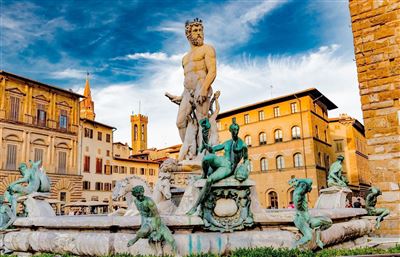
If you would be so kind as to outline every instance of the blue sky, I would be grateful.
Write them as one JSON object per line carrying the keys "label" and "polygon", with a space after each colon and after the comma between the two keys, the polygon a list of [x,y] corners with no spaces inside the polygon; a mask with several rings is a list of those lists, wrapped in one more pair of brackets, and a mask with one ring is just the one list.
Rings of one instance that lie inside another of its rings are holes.
{"label": "blue sky", "polygon": [[97,120],[118,127],[115,136],[117,141],[130,142],[129,115],[133,112],[137,113],[141,101],[141,112],[149,116],[149,146],[162,147],[180,142],[175,123],[177,107],[169,102],[163,95],[165,91],[180,95],[183,88],[182,56],[189,48],[184,32],[184,21],[198,17],[203,20],[205,28],[205,41],[216,48],[218,67],[217,78],[213,85],[216,90],[221,90],[221,105],[222,111],[250,103],[312,87],[316,87],[338,105],[339,109],[330,113],[331,118],[341,113],[347,113],[361,120],[361,114],[348,6],[348,1],[160,1],[153,0],[147,1],[97,1],[93,0],[81,1],[58,0],[22,1],[1,0],[1,22],[0,20],[1,50],[0,69],[54,85],[83,92],[86,71],[91,72],[91,84]]}

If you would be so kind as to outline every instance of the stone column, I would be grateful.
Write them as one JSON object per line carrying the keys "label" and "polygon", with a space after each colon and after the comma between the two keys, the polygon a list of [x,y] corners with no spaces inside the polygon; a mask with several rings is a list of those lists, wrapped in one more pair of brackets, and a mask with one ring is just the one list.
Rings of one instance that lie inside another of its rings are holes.
{"label": "stone column", "polygon": [[384,194],[378,198],[377,207],[385,207],[390,209],[391,215],[382,223],[382,227],[378,232],[388,235],[400,235],[400,192],[399,188],[400,174],[400,138],[399,134],[400,126],[400,44],[400,6],[397,1],[357,0],[349,0],[351,18],[359,85],[364,121],[367,143],[367,149],[373,185],[380,188]]}

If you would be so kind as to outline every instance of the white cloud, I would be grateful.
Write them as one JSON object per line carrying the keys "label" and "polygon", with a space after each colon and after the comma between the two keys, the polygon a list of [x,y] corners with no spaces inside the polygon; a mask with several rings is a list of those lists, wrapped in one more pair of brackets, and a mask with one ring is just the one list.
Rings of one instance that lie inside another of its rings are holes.
{"label": "white cloud", "polygon": [[111,60],[134,60],[145,59],[155,61],[174,61],[181,60],[183,54],[172,55],[170,56],[163,52],[156,52],[152,53],[148,52],[143,52],[145,53],[135,53],[126,55],[122,57],[116,57]]}
{"label": "white cloud", "polygon": [[74,27],[62,17],[55,18],[47,21],[46,19],[35,14],[38,13],[43,12],[42,8],[30,2],[16,2],[6,8],[2,8],[0,16],[0,28],[2,33],[1,46],[8,49],[9,53],[17,50],[22,49],[32,42],[39,39],[44,40],[52,40],[54,33],[57,29],[70,30]]}
{"label": "white cloud", "polygon": [[[269,86],[273,84],[273,97],[290,93],[312,87],[317,88],[338,106],[340,110],[329,113],[330,117],[336,116],[341,112],[345,112],[361,120],[361,111],[357,83],[355,63],[349,58],[335,56],[338,45],[320,47],[322,48],[301,55],[289,57],[270,57],[262,59],[245,59],[232,63],[219,63],[218,67],[217,78],[213,85],[214,90],[221,90],[221,107],[223,111],[270,98],[270,91]],[[96,120],[117,127],[115,134],[116,141],[128,142],[130,145],[130,124],[129,117],[133,111],[138,112],[138,104],[141,100],[141,113],[149,115],[149,147],[163,147],[179,143],[180,139],[175,125],[177,106],[171,103],[164,95],[165,91],[175,94],[180,94],[183,90],[183,74],[181,66],[177,62],[159,63],[152,63],[153,75],[139,82],[126,83],[113,85],[100,89],[93,89],[92,94],[95,102]]]}
{"label": "white cloud", "polygon": [[51,72],[50,75],[52,78],[61,79],[81,79],[85,78],[86,72],[86,71],[74,69],[68,68],[61,71],[59,71]]}

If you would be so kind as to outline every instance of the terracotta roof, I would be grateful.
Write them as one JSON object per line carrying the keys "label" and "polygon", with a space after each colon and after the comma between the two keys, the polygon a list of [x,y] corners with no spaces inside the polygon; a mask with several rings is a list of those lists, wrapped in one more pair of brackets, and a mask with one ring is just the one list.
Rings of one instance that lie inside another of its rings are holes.
{"label": "terracotta roof", "polygon": [[305,96],[309,96],[313,99],[322,102],[326,106],[328,110],[336,109],[338,107],[325,96],[321,92],[315,88],[309,88],[309,89],[282,96],[251,104],[246,105],[230,110],[223,112],[218,115],[217,119],[225,118],[235,114],[248,111],[266,106],[271,105],[290,100]]}
{"label": "terracotta roof", "polygon": [[5,70],[0,70],[0,75],[7,76],[27,82],[33,83],[44,86],[49,88],[67,93],[76,97],[79,97],[84,98],[84,96],[80,94],[74,92],[70,90],[65,89],[51,85],[47,84],[27,78],[9,72],[3,71]]}
{"label": "terracotta roof", "polygon": [[133,162],[148,163],[159,164],[159,162],[149,160],[137,159],[134,158],[130,159],[118,157],[114,157],[112,158],[116,160],[127,161]]}
{"label": "terracotta roof", "polygon": [[113,129],[117,129],[115,127],[102,123],[92,120],[84,118],[82,118],[79,120],[84,121],[90,123],[94,125],[102,126],[105,127]]}

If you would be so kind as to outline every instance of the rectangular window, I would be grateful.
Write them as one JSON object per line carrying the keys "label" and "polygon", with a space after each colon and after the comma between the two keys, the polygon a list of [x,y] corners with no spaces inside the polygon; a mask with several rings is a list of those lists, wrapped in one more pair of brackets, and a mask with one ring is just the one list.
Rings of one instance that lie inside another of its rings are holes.
{"label": "rectangular window", "polygon": [[98,132],[97,139],[100,141],[102,141],[102,132]]}
{"label": "rectangular window", "polygon": [[36,116],[37,125],[40,126],[45,127],[46,125],[46,116],[47,116],[44,105],[40,104],[38,104],[37,107],[37,118]]}
{"label": "rectangular window", "polygon": [[149,169],[149,175],[152,176],[154,175],[154,169]]}
{"label": "rectangular window", "polygon": [[136,173],[136,169],[134,167],[130,167],[130,174],[135,174]]}
{"label": "rectangular window", "polygon": [[90,172],[90,156],[84,156],[84,172]]}
{"label": "rectangular window", "polygon": [[68,122],[67,111],[65,110],[60,110],[59,123],[59,128],[62,129],[67,129]]}
{"label": "rectangular window", "polygon": [[335,140],[335,148],[336,152],[343,152],[343,140]]}
{"label": "rectangular window", "polygon": [[291,106],[291,113],[297,113],[298,112],[297,107],[297,103],[292,103],[290,104]]}
{"label": "rectangular window", "polygon": [[111,135],[110,134],[106,134],[106,141],[107,143],[111,142]]}
{"label": "rectangular window", "polygon": [[85,128],[84,131],[84,136],[89,138],[93,138],[93,130],[88,128]]}
{"label": "rectangular window", "polygon": [[114,165],[113,167],[113,171],[111,171],[115,174],[116,173],[120,173],[118,172],[119,168],[118,167],[120,166]]}
{"label": "rectangular window", "polygon": [[259,111],[258,113],[259,121],[261,121],[265,119],[264,112],[265,111]]}
{"label": "rectangular window", "polygon": [[111,170],[111,166],[109,165],[104,165],[105,174],[107,175],[111,175],[112,174]]}
{"label": "rectangular window", "polygon": [[119,171],[120,174],[125,174],[125,167],[124,166],[120,166]]}
{"label": "rectangular window", "polygon": [[244,117],[244,123],[246,124],[250,123],[250,118],[248,114],[245,114]]}
{"label": "rectangular window", "polygon": [[103,167],[102,163],[102,159],[100,158],[96,158],[96,172],[97,174],[101,174],[102,172],[102,165]]}
{"label": "rectangular window", "polygon": [[140,175],[145,175],[145,169],[144,168],[140,168]]}
{"label": "rectangular window", "polygon": [[18,97],[10,96],[10,110],[9,117],[10,119],[15,121],[19,121],[20,102],[20,99]]}
{"label": "rectangular window", "polygon": [[111,188],[111,184],[109,183],[104,183],[104,190],[107,191],[111,191],[112,189]]}
{"label": "rectangular window", "polygon": [[103,191],[103,183],[99,182],[96,182],[95,185],[95,190],[99,191]]}
{"label": "rectangular window", "polygon": [[60,151],[59,153],[58,151],[58,173],[61,174],[66,174],[67,158],[67,153],[65,152]]}
{"label": "rectangular window", "polygon": [[280,108],[278,107],[274,107],[274,117],[279,117],[280,115]]}
{"label": "rectangular window", "polygon": [[88,181],[83,181],[83,190],[90,190],[90,182]]}
{"label": "rectangular window", "polygon": [[66,202],[67,200],[67,192],[60,192],[59,197],[60,201]]}
{"label": "rectangular window", "polygon": [[40,160],[42,165],[43,163],[43,154],[44,150],[39,148],[35,148],[34,151],[34,162],[36,162]]}
{"label": "rectangular window", "polygon": [[110,150],[106,150],[106,156],[109,157],[110,155]]}
{"label": "rectangular window", "polygon": [[6,169],[9,170],[16,170],[17,151],[17,145],[8,144],[7,147],[7,154]]}

